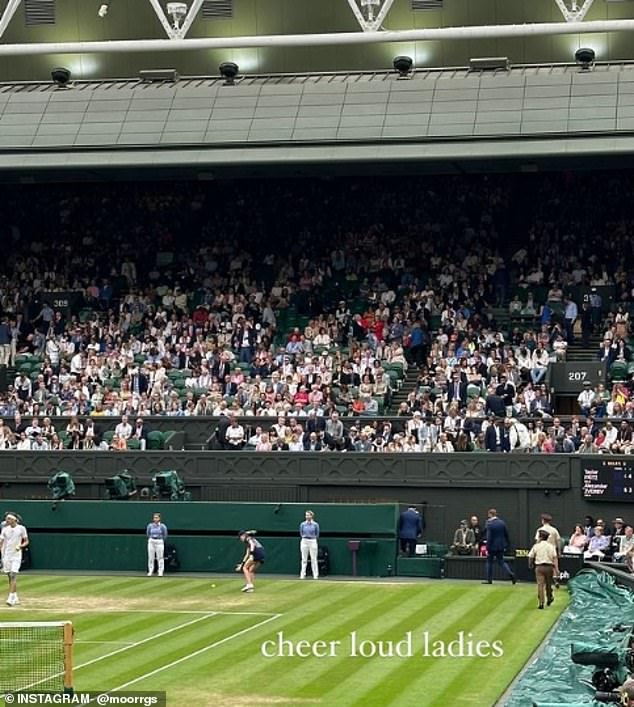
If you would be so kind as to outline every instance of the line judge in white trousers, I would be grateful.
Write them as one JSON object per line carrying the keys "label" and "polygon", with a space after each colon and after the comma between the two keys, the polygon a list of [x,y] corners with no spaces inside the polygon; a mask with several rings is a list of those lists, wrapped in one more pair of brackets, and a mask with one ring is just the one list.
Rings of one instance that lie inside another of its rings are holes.
{"label": "line judge in white trousers", "polygon": [[301,560],[300,579],[306,578],[306,572],[309,556],[310,558],[313,578],[317,580],[319,576],[318,561],[318,541],[320,530],[319,525],[314,519],[314,513],[308,509],[305,514],[305,520],[300,524],[299,531],[301,539],[300,544]]}
{"label": "line judge in white trousers", "polygon": [[148,524],[146,532],[148,543],[148,576],[152,576],[154,573],[155,560],[158,564],[158,577],[163,576],[164,572],[164,555],[165,543],[168,533],[166,525],[161,520],[161,515],[158,513],[154,513],[152,522]]}

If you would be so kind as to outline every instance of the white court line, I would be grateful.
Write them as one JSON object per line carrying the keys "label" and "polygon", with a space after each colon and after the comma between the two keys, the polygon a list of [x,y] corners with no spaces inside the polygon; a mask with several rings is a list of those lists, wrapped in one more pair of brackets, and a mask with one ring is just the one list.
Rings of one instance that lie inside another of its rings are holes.
{"label": "white court line", "polygon": [[108,691],[108,693],[122,690],[153,676],[165,670],[167,670],[188,660],[204,653],[227,642],[239,637],[276,619],[280,618],[284,614],[274,614],[267,619],[224,638],[194,652],[190,654],[180,658],[130,681],[114,688]]}
{"label": "white court line", "polygon": [[115,641],[83,640],[77,640],[73,642],[75,645],[80,644],[98,644],[119,645],[123,645],[128,646],[132,645],[131,642]]}
{"label": "white court line", "polygon": [[[101,656],[95,658],[91,660],[73,667],[73,671],[92,665],[103,660],[154,640],[214,616],[216,612],[212,612],[200,617],[176,626],[125,646]],[[25,687],[21,690],[28,690],[46,681],[65,674],[62,672],[51,676],[49,676]]]}
{"label": "white court line", "polygon": [[214,616],[216,612],[211,612],[200,617],[168,629],[136,642],[131,643],[123,648],[111,652],[81,664],[74,666],[73,670],[77,670],[81,668],[86,667],[100,661],[133,648],[169,634]]}
{"label": "white court line", "polygon": [[[106,613],[134,613],[157,614],[173,614],[196,615],[211,613],[219,615],[272,616],[274,612],[226,611],[217,611],[208,609],[202,610],[180,610],[158,609],[108,609]],[[26,606],[21,606],[10,609],[11,613],[26,612],[42,612],[56,615],[60,612],[51,609],[43,608],[33,608]],[[99,608],[91,609],[77,609],[69,608],[64,610],[64,614],[69,613],[87,613],[92,614],[105,612]]]}

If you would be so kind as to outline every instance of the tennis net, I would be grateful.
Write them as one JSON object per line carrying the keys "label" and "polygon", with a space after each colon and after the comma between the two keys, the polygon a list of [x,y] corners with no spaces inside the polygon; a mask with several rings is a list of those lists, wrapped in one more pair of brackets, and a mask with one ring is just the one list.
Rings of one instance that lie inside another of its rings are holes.
{"label": "tennis net", "polygon": [[0,692],[14,692],[38,689],[37,692],[60,692],[72,690],[72,659],[73,631],[71,622],[0,622],[0,659],[2,666],[0,673]]}

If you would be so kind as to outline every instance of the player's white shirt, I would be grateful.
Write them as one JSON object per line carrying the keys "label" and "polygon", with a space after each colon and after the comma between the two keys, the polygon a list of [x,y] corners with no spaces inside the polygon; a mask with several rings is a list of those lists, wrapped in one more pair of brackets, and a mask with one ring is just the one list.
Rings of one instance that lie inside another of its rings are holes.
{"label": "player's white shirt", "polygon": [[28,538],[26,528],[18,523],[14,528],[6,524],[0,532],[0,537],[2,540],[2,556],[3,560],[16,559],[21,558],[22,550],[17,548],[22,542]]}

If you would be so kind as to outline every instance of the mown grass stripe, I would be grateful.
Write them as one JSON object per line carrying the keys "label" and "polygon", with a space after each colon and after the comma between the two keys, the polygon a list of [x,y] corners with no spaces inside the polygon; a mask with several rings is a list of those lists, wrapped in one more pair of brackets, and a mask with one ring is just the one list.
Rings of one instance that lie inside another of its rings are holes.
{"label": "mown grass stripe", "polygon": [[[472,609],[472,599],[465,595],[463,588],[455,587],[445,591],[438,587],[435,598],[427,602],[425,592],[421,597],[421,607],[396,621],[391,621],[388,615],[383,622],[378,621],[371,625],[358,628],[359,639],[384,640],[402,640],[408,631],[412,631],[414,642],[418,641],[418,636],[423,629],[433,630],[446,625],[447,620],[463,609]],[[377,682],[377,676],[411,658],[378,658],[374,660],[358,656],[353,658],[343,655],[339,663],[333,666],[330,674],[319,676],[323,683],[332,686],[334,694],[326,693],[327,700],[334,700],[336,694],[342,696],[356,694],[350,687],[363,691],[369,683]]]}
{"label": "mown grass stripe", "polygon": [[[299,697],[297,685],[301,686],[301,695],[317,695],[322,693],[325,685],[334,684],[343,677],[338,674],[326,677],[318,676],[319,667],[325,663],[298,659],[281,658],[275,661],[254,657],[259,650],[262,641],[260,637],[255,645],[246,645],[241,653],[228,661],[213,666],[214,679],[209,688],[216,684],[225,692],[229,690],[236,694],[244,693],[244,679],[235,685],[236,676],[252,675],[254,666],[266,660],[267,670],[261,674],[259,679],[256,673],[248,683],[272,686],[263,690],[268,694],[274,694],[276,698],[282,695],[290,698],[294,695]],[[312,617],[305,618],[294,626],[293,631],[288,631],[289,622],[284,622],[284,617],[275,626],[275,630],[284,630],[285,635],[299,634],[303,637],[305,630],[302,626],[315,627]],[[432,613],[437,609],[441,610],[448,598],[435,589],[437,605],[432,605],[428,602],[426,610]],[[385,588],[379,587],[370,590],[366,587],[362,592],[366,596],[374,594],[380,599],[384,596]],[[421,591],[411,597],[411,603],[418,604],[424,599],[428,599],[429,592],[425,593]],[[344,661],[339,668],[345,677],[353,667]],[[317,635],[324,635],[324,623],[321,619],[317,625]],[[334,636],[341,636],[341,623],[339,628],[328,626]],[[412,614],[401,602],[403,616]],[[289,669],[291,662],[298,666],[297,670]],[[329,659],[326,668],[331,669],[333,659]],[[324,611],[320,607],[319,614]],[[314,678],[315,690],[312,682]]]}
{"label": "mown grass stripe", "polygon": [[[308,604],[311,610],[298,615],[296,605],[294,613],[284,614],[270,629],[275,632],[282,630],[292,633],[305,626],[320,622],[328,613],[331,606],[336,605],[338,609],[344,609],[350,605],[357,605],[359,598],[366,594],[362,589],[354,593],[346,596],[339,596],[323,595],[316,597]],[[236,648],[226,654],[228,664],[234,660],[243,660],[248,654],[252,657],[259,654],[259,642],[255,653],[250,650],[244,652]],[[251,639],[255,642],[259,639]]]}
{"label": "mown grass stripe", "polygon": [[[189,660],[193,653],[198,652],[202,654],[213,644],[219,644],[236,633],[251,629],[254,624],[262,621],[264,617],[226,617],[222,620],[215,616],[208,623],[189,627],[181,633],[172,634],[167,642],[147,643],[141,647],[133,648],[125,653],[125,659],[109,659],[99,665],[99,671],[82,676],[77,685],[83,689],[114,689],[113,685],[136,680],[139,676],[156,672],[159,676],[165,665],[170,663]],[[166,675],[167,685],[173,685],[173,675]]]}
{"label": "mown grass stripe", "polygon": [[182,663],[228,642],[236,639],[249,632],[257,629],[279,618],[279,615],[274,615],[242,630],[228,636],[202,648],[188,655],[173,661],[153,671],[113,688],[113,691],[123,690],[150,678],[156,674],[173,668]]}
{"label": "mown grass stripe", "polygon": [[80,671],[81,685],[84,689],[104,689],[115,681],[132,678],[142,672],[146,672],[168,661],[190,653],[194,647],[202,647],[226,634],[251,625],[263,617],[225,616],[213,615],[198,623],[185,625],[179,624],[180,628],[167,634],[155,631],[141,640],[139,634],[133,634],[129,638],[134,641],[126,650],[105,654],[97,661],[85,670]]}
{"label": "mown grass stripe", "polygon": [[[375,592],[370,595],[364,592],[365,601],[349,605],[333,607],[330,614],[322,616],[319,622],[303,622],[292,631],[284,617],[274,627],[274,635],[283,630],[285,640],[307,640],[311,641],[320,640],[328,641],[340,639],[359,626],[393,609],[394,595],[385,596],[382,592]],[[251,659],[250,672],[254,683],[259,684],[268,681],[293,682],[297,671],[303,671],[303,680],[306,680],[306,662],[319,661],[320,665],[311,671],[311,679],[324,662],[330,663],[332,659],[303,659],[299,657],[264,658],[258,650],[257,660]],[[411,603],[419,603],[419,596],[410,597],[403,610]],[[240,680],[237,675],[233,682],[238,685]],[[310,683],[306,683],[306,687],[310,691]],[[274,639],[273,635],[267,640]]]}
{"label": "mown grass stripe", "polygon": [[[333,686],[346,679],[352,670],[374,670],[374,662],[361,659],[359,663],[353,664],[354,659],[342,655],[336,659],[309,660],[281,658],[274,662],[266,660],[267,670],[258,677],[258,673],[249,678],[249,685],[255,684],[268,686],[262,690],[267,694],[279,699],[313,695],[323,695],[326,686]],[[450,591],[451,597],[439,588],[433,590],[434,599],[430,599],[429,589],[417,591],[412,595],[396,593],[391,599],[398,601],[402,610],[399,620],[409,625],[413,613],[407,605],[425,603],[419,613],[432,616],[448,610],[448,602],[452,605],[462,601],[469,605],[468,601],[457,598],[455,602],[451,602],[452,596],[460,597],[464,592],[460,587],[453,587]],[[261,638],[257,646],[245,646],[242,654],[243,666],[233,660],[222,665],[216,664],[213,669],[214,679],[208,683],[211,690],[215,685],[225,693],[230,690],[232,694],[242,694],[245,688],[243,680],[236,685],[235,675],[244,675],[245,671],[251,676],[254,666],[267,659],[260,658],[256,661],[253,653],[260,648]],[[342,637],[342,623],[337,627],[328,627],[334,636]],[[384,588],[378,587],[372,591],[364,590],[370,594],[376,594],[380,599],[384,594]],[[279,624],[274,625],[276,630],[284,629],[285,635],[291,636],[282,619]],[[378,613],[374,618],[376,631],[382,618]],[[339,703],[326,698],[324,704],[348,704],[347,701]],[[318,623],[318,635],[323,635],[323,620]],[[303,637],[304,631],[297,630],[297,637]],[[296,669],[288,669],[290,663],[295,663]],[[350,699],[350,692],[341,698],[346,700]],[[313,622],[309,620],[306,626],[314,627]],[[326,672],[321,671],[322,665]],[[333,665],[332,660],[338,661]]]}
{"label": "mown grass stripe", "polygon": [[[217,684],[219,688],[225,690],[228,682],[238,676],[244,684],[244,676],[252,671],[255,660],[260,654],[261,643],[272,635],[268,625],[253,631],[252,637],[248,634],[242,638],[236,647],[194,658],[189,669],[204,671],[207,676],[206,685]],[[327,614],[329,604],[338,604],[334,598],[321,596],[320,602],[311,602],[312,611],[290,621],[286,615],[279,617],[272,626],[276,632],[284,626],[289,626],[297,628],[307,624],[311,625]],[[367,590],[359,589],[354,595],[345,597],[351,605],[357,605],[357,599],[365,594]],[[155,679],[161,682],[161,676],[157,675]],[[165,687],[169,686],[169,680],[165,680]]]}
{"label": "mown grass stripe", "polygon": [[[535,611],[534,587],[481,587],[475,584],[432,581],[386,584],[285,580],[258,578],[254,595],[241,595],[242,578],[229,579],[166,577],[162,580],[140,576],[45,577],[20,577],[23,607],[3,612],[7,619],[40,620],[70,618],[83,640],[111,639],[127,643],[147,636],[150,640],[116,656],[104,657],[116,644],[77,644],[77,662],[96,661],[77,672],[76,688],[106,690],[130,682],[168,692],[168,701],[193,707],[228,704],[251,707],[279,702],[284,707],[309,707],[311,699],[325,707],[446,706],[455,702],[457,689],[467,680],[472,707],[489,705],[533,651],[541,637],[539,618],[548,612]],[[505,658],[500,671],[495,663],[465,659],[464,664],[439,660],[429,667],[425,658],[354,659],[344,654],[332,659],[264,659],[259,651],[263,641],[274,637],[279,629],[291,640],[347,640],[351,630],[357,630],[361,638],[399,640],[411,629],[416,638],[425,629],[435,638],[453,639],[458,630],[494,636],[505,642]],[[284,616],[258,627],[253,624],[271,617],[222,614],[159,638],[154,635],[159,628],[203,616],[214,611],[286,612]],[[153,613],[158,608],[197,613]],[[486,682],[477,678],[485,664],[487,671]],[[544,633],[555,618],[542,619]],[[27,610],[31,595],[36,612]],[[72,614],[73,603],[82,611]],[[229,639],[212,649],[213,643]],[[247,633],[234,637],[244,627]],[[53,611],[37,609],[49,605]]]}
{"label": "mown grass stripe", "polygon": [[[503,662],[498,660],[498,675],[505,674],[507,678],[505,684],[490,687],[490,700],[492,705],[500,697],[516,675],[531,657],[537,645],[542,641],[565,608],[567,600],[562,601],[547,612],[539,612],[536,608],[536,597],[528,595],[524,603],[517,612],[510,614],[501,627],[498,623],[496,640],[501,640],[505,648]],[[455,677],[438,697],[439,704],[447,700],[452,694],[457,694],[465,678],[462,674]],[[491,621],[498,621],[497,614],[488,616],[482,628],[486,628]],[[518,642],[511,640],[517,635],[522,636],[522,641]]]}
{"label": "mown grass stripe", "polygon": [[[133,635],[133,626],[135,638],[139,632],[139,628],[144,626],[143,615],[118,613],[109,613],[105,621],[103,615],[82,615],[79,619],[74,618],[73,622],[76,638],[109,640],[116,639],[121,632],[125,632],[126,634]],[[182,620],[182,617],[176,616],[172,620],[177,622]],[[169,620],[164,623],[168,624]]]}
{"label": "mown grass stripe", "polygon": [[86,579],[77,577],[73,578],[64,577],[42,578],[42,582],[38,582],[32,588],[31,577],[22,576],[18,579],[21,591],[26,594],[43,595],[47,596],[53,593],[59,593],[68,594],[79,593],[83,594],[83,589],[93,589],[95,585],[94,578],[90,578]]}
{"label": "mown grass stripe", "polygon": [[[367,704],[368,699],[380,697],[386,706],[404,691],[408,689],[414,674],[418,678],[421,674],[429,672],[435,665],[434,659],[420,657],[415,667],[411,662],[413,658],[396,659],[396,658],[377,660],[373,666],[371,678],[362,682],[357,680],[354,684],[355,701],[349,703],[350,707],[355,707]],[[424,629],[435,639],[452,641],[460,630],[467,632],[480,621],[481,613],[491,611],[496,605],[497,599],[489,592],[479,592],[479,600],[474,604],[471,596],[465,593],[465,602],[469,607],[468,612],[459,611],[455,605],[448,606],[447,610],[436,616],[432,621],[418,622],[415,617],[399,626],[398,636],[409,630],[414,630],[415,642],[420,640],[420,635]],[[344,691],[350,692],[354,687],[346,678],[341,684],[339,688],[327,693],[328,699],[336,699],[336,695]],[[423,612],[421,619],[426,618]],[[384,686],[389,684],[389,690]]]}
{"label": "mown grass stripe", "polygon": [[[144,640],[150,636],[170,630],[175,627],[188,624],[190,620],[196,620],[197,616],[185,616],[165,614],[159,615],[131,614],[122,614],[115,617],[110,614],[107,624],[107,630],[103,630],[99,635],[103,640],[116,640],[124,632],[126,636],[132,637],[133,644],[140,640]],[[91,632],[91,636],[96,635]]]}
{"label": "mown grass stripe", "polygon": [[[480,621],[464,629],[467,640],[471,639],[474,643],[483,640],[490,642],[501,641],[505,656],[498,658],[490,656],[486,658],[453,657],[449,656],[435,659],[434,680],[430,681],[427,675],[412,678],[408,691],[397,688],[392,691],[395,705],[407,704],[410,692],[425,689],[426,699],[430,705],[444,705],[462,689],[472,673],[475,665],[489,666],[498,675],[507,669],[508,647],[504,645],[502,634],[507,627],[515,626],[519,629],[522,615],[526,614],[530,599],[527,595],[519,593],[515,590],[496,605],[495,612],[488,612],[480,617]],[[478,703],[472,701],[468,692],[465,699],[465,704],[493,704],[500,693],[497,686],[483,684],[477,696]],[[441,640],[455,638],[455,636],[446,635]]]}

